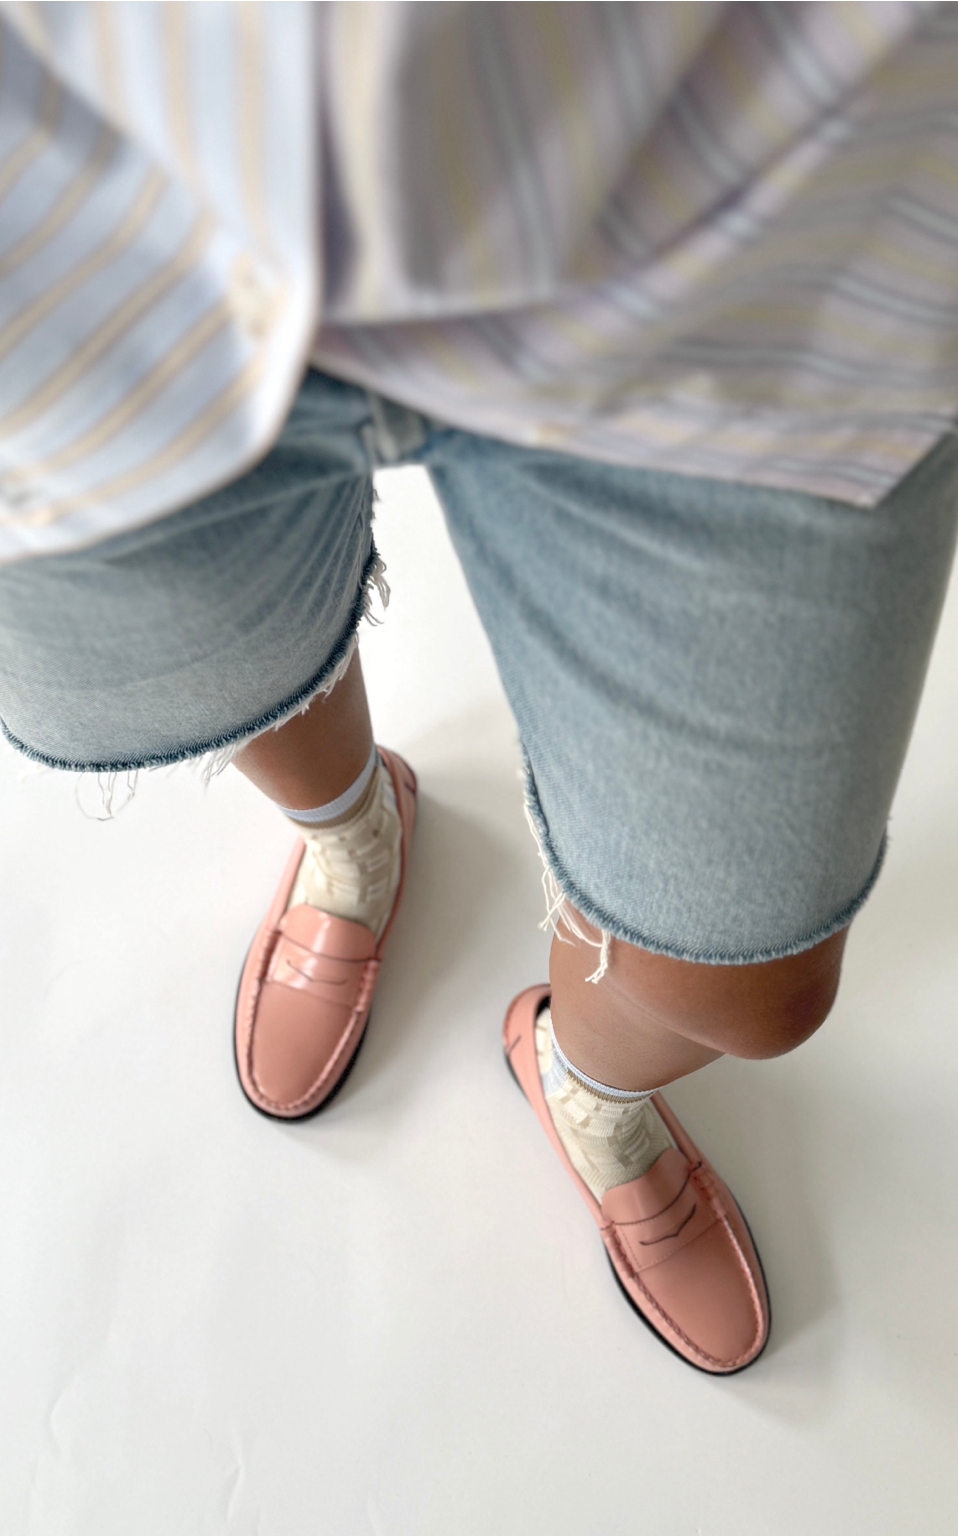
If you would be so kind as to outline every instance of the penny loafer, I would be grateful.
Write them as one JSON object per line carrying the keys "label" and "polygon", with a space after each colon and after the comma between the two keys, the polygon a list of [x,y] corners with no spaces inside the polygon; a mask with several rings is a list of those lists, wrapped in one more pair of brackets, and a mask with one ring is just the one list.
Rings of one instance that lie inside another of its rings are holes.
{"label": "penny loafer", "polygon": [[392,779],[401,826],[401,874],[392,910],[379,941],[365,925],[331,915],[306,904],[287,907],[305,849],[303,839],[297,839],[269,909],[256,934],[241,975],[235,1013],[234,1046],[237,1072],[244,1095],[263,1114],[283,1120],[304,1119],[325,1107],[341,1087],[356,1058],[365,1033],[384,946],[392,928],[404,889],[409,849],[415,821],[417,786],[415,773],[399,755],[379,747],[380,756]]}
{"label": "penny loafer", "polygon": [[770,1323],[769,1303],[761,1264],[747,1225],[731,1193],[683,1129],[659,1092],[651,1099],[674,1142],[641,1178],[609,1189],[599,1203],[570,1163],[554,1126],[541,1085],[535,1045],[535,1020],[550,996],[548,985],[528,988],[511,1003],[502,1031],[506,1062],[599,1227],[615,1277],[631,1307],[672,1351],[696,1368],[714,1375],[730,1375],[755,1362],[767,1342]]}

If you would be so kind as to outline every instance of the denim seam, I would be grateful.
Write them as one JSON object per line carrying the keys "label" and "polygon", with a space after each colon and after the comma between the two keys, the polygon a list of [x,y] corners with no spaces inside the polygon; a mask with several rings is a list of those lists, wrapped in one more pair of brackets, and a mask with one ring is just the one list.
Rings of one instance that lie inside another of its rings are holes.
{"label": "denim seam", "polygon": [[152,754],[138,758],[83,762],[51,756],[21,741],[0,721],[3,736],[16,750],[29,759],[47,767],[65,771],[91,773],[119,773],[162,767],[203,757],[210,753],[221,751],[256,735],[303,707],[345,660],[355,639],[359,624],[367,610],[369,587],[381,563],[374,539],[361,575],[355,600],[341,636],[320,669],[292,695],[252,721],[205,741],[165,753]]}
{"label": "denim seam", "polygon": [[542,854],[563,894],[588,921],[613,937],[651,952],[684,961],[721,965],[742,965],[776,960],[810,949],[847,926],[869,897],[883,866],[888,844],[887,830],[883,835],[875,864],[861,890],[838,914],[815,930],[788,943],[763,950],[733,952],[701,947],[685,947],[664,941],[621,922],[607,910],[591,900],[577,885],[564,868],[554,846],[540,801],[529,761],[526,756],[525,765],[527,815],[533,824]]}

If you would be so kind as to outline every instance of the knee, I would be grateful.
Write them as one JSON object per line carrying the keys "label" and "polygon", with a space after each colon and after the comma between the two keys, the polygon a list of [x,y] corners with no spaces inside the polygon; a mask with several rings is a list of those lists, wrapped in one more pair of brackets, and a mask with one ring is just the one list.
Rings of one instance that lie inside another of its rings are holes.
{"label": "knee", "polygon": [[837,967],[833,973],[798,976],[793,984],[770,986],[767,991],[750,998],[735,1016],[723,1010],[714,1023],[717,1038],[724,1039],[720,1048],[728,1054],[745,1059],[770,1059],[786,1054],[801,1045],[815,1033],[828,1017],[837,995],[840,972]]}
{"label": "knee", "polygon": [[671,960],[631,951],[620,970],[620,978],[644,1012],[662,1026],[719,1052],[747,1059],[770,1059],[791,1051],[808,1039],[826,1019],[837,996],[846,929],[808,950],[776,961],[738,966],[720,966]]}

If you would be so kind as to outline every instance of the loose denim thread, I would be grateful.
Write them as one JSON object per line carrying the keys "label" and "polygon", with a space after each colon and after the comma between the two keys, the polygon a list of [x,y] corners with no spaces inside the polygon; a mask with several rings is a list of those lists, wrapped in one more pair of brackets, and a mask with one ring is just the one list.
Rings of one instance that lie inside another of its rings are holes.
{"label": "loose denim thread", "polygon": [[[222,747],[213,749],[194,759],[182,759],[174,764],[156,765],[173,771],[187,764],[196,770],[204,789],[231,764],[239,751],[251,740],[271,730],[279,730],[291,719],[306,712],[318,696],[327,696],[343,678],[358,648],[358,624],[364,620],[377,627],[384,620],[373,612],[373,588],[378,596],[383,612],[388,607],[392,591],[385,576],[387,566],[378,551],[365,577],[357,628],[351,636],[343,655],[328,675],[307,696],[265,727],[256,728]],[[86,818],[98,821],[111,821],[130,804],[136,793],[141,771],[156,772],[157,768],[97,772],[96,778],[100,802],[100,814],[89,812],[82,804],[79,794],[87,776],[81,776],[75,788],[76,804]],[[122,779],[126,789],[126,797],[121,804],[115,805],[117,787]]]}
{"label": "loose denim thread", "polygon": [[583,930],[571,902],[560,887],[544,851],[532,810],[529,771],[519,768],[518,775],[524,787],[523,807],[528,827],[533,837],[543,868],[541,880],[547,908],[545,916],[538,926],[543,931],[551,931],[559,942],[572,943],[560,931],[560,925],[581,942],[599,951],[597,968],[585,978],[586,983],[598,984],[608,971],[610,964],[612,933],[600,927],[600,940],[595,940]]}
{"label": "loose denim thread", "polygon": [[[136,793],[140,770],[122,770],[109,773],[97,773],[95,777],[100,804],[100,814],[89,810],[82,804],[81,791],[89,780],[89,776],[79,775],[74,788],[74,797],[76,805],[86,819],[102,822],[113,820],[130,804]],[[118,785],[122,779],[126,792],[126,797],[119,805],[115,804]],[[46,773],[57,771],[50,768],[45,768]]]}

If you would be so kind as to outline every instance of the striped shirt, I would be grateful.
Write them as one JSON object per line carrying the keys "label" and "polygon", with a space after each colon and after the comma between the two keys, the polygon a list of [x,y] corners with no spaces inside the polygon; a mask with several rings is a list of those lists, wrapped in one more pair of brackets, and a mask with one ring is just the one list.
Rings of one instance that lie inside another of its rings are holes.
{"label": "striped shirt", "polygon": [[5,4],[0,7],[0,558],[74,547],[174,509],[242,473],[274,440],[307,361],[465,428],[601,459],[804,491],[873,506],[958,418],[958,6],[951,4],[295,4]]}

